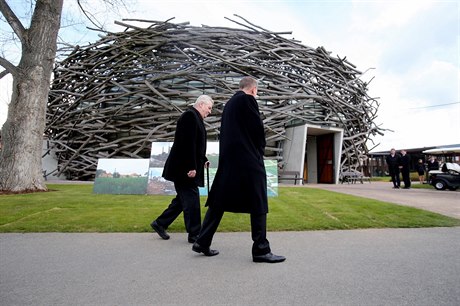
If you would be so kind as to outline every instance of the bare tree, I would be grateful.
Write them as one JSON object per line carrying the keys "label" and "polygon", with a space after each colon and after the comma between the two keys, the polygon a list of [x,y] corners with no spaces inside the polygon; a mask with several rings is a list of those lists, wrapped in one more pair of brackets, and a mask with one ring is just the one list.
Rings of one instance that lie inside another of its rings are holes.
{"label": "bare tree", "polygon": [[[45,126],[45,115],[53,66],[57,51],[58,34],[61,27],[61,18],[64,0],[30,0],[31,11],[34,10],[27,29],[5,0],[0,0],[0,11],[14,32],[21,45],[21,56],[19,64],[15,65],[4,57],[0,55],[0,64],[4,69],[0,74],[0,79],[9,74],[13,75],[13,88],[6,121],[1,129],[1,137],[2,147],[0,151],[0,191],[7,192],[23,192],[46,191],[47,189],[42,173],[42,156],[43,134]],[[104,27],[86,6],[89,2],[82,0],[76,0],[83,14],[94,26],[100,29]],[[124,0],[101,0],[109,11],[118,11],[119,7],[126,8]]]}
{"label": "bare tree", "polygon": [[57,48],[57,38],[59,30],[63,4],[63,0],[37,0],[31,20],[29,28],[25,27],[17,17],[5,0],[0,0],[0,11],[19,39],[22,47],[20,63],[16,66],[3,57],[0,57],[0,65],[6,69],[0,73],[0,78],[10,73],[13,77],[13,89],[8,111],[8,117],[2,129],[2,149],[0,153],[0,190],[4,191],[17,192],[43,191],[47,190],[42,174],[41,161],[42,155],[43,133],[45,126],[46,105],[50,86],[50,80]]}

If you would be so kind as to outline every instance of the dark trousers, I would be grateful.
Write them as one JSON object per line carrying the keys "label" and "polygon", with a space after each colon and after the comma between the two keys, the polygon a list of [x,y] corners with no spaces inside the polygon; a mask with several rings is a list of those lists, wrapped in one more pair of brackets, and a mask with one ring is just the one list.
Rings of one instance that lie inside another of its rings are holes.
{"label": "dark trousers", "polygon": [[189,236],[196,236],[199,234],[201,226],[201,218],[200,205],[199,190],[197,186],[182,186],[174,183],[177,195],[171,202],[169,206],[156,220],[159,225],[167,229],[170,224],[183,212],[184,216],[184,221],[186,230],[189,234]]}
{"label": "dark trousers", "polygon": [[402,169],[401,172],[405,188],[409,188],[411,186],[410,173],[409,169]]}
{"label": "dark trousers", "polygon": [[[252,255],[264,255],[271,252],[269,242],[266,237],[266,219],[267,215],[265,214],[250,214],[251,222],[251,234],[253,242],[252,251]],[[224,212],[220,207],[217,207],[213,206],[208,207],[197,242],[202,247],[206,248],[210,247],[214,235],[218,227],[223,216]]]}
{"label": "dark trousers", "polygon": [[393,169],[395,170],[389,169],[389,173],[394,186],[395,187],[400,187],[400,180],[399,169]]}

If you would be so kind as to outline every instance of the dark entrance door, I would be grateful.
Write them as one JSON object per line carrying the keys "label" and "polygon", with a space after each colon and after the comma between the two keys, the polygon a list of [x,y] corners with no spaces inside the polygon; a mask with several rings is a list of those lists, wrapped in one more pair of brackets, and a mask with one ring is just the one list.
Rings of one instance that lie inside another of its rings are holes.
{"label": "dark entrance door", "polygon": [[333,170],[333,146],[334,134],[330,133],[332,134],[327,134],[321,135],[317,137],[317,149],[318,171],[318,183],[334,183]]}

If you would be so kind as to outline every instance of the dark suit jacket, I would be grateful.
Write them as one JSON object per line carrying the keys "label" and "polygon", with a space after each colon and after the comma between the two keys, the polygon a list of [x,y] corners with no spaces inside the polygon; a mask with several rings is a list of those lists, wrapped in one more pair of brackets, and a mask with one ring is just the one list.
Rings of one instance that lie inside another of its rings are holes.
{"label": "dark suit jacket", "polygon": [[206,205],[220,205],[225,211],[262,214],[268,212],[267,189],[266,175],[263,158],[266,143],[264,127],[260,115],[257,103],[254,97],[239,90],[226,104],[222,113],[219,146],[219,160],[218,169]]}
{"label": "dark suit jacket", "polygon": [[428,171],[433,170],[439,170],[439,164],[437,160],[434,160],[433,163],[430,159],[428,162]]}
{"label": "dark suit jacket", "polygon": [[399,168],[398,168],[400,164],[400,155],[398,154],[396,154],[393,156],[392,157],[390,153],[388,156],[387,154],[386,161],[390,172],[396,171],[394,172],[399,173]]}
{"label": "dark suit jacket", "polygon": [[[175,135],[174,142],[168,157],[165,163],[164,170],[162,176],[166,179],[174,182],[180,185],[189,186],[204,186],[204,165],[207,160],[206,155],[206,147],[207,135],[201,115],[195,108],[191,107],[182,114],[178,120]],[[191,170],[196,170],[196,174],[195,178],[188,178],[187,173]]]}
{"label": "dark suit jacket", "polygon": [[405,155],[400,157],[399,163],[400,161],[400,166],[402,166],[402,170],[400,171],[409,171],[410,169],[410,160],[411,160],[409,155],[407,154]]}

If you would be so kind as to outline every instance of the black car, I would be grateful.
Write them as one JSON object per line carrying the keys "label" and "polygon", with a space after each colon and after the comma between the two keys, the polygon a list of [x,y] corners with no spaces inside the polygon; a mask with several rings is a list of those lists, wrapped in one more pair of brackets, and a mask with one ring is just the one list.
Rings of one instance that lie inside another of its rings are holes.
{"label": "black car", "polygon": [[446,163],[441,167],[442,171],[429,171],[431,185],[432,185],[438,190],[445,190],[446,188],[450,190],[456,190],[460,185],[460,165],[453,163]]}

